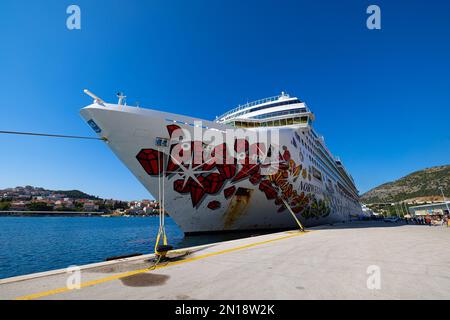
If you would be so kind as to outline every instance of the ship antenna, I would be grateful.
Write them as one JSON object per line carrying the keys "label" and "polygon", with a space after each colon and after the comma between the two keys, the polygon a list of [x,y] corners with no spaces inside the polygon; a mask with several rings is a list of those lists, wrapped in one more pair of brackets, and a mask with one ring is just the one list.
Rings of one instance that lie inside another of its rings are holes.
{"label": "ship antenna", "polygon": [[[119,106],[122,105],[122,104],[125,100],[126,102],[126,96],[121,92],[119,92],[116,94],[118,98],[118,104]],[[125,106],[126,104],[126,103],[125,101]]]}

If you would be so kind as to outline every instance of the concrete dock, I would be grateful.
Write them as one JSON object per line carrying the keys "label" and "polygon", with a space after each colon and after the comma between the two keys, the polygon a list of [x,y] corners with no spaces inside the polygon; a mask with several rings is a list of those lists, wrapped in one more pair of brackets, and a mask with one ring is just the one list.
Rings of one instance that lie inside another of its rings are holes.
{"label": "concrete dock", "polygon": [[68,289],[67,282],[77,285],[76,273],[68,274],[66,269],[0,280],[0,299],[231,299],[450,299],[450,228],[385,223],[381,222],[354,222],[310,229],[305,233],[294,231],[277,233],[178,250],[171,254],[172,258],[155,266],[151,255],[81,266],[79,281],[80,289]]}

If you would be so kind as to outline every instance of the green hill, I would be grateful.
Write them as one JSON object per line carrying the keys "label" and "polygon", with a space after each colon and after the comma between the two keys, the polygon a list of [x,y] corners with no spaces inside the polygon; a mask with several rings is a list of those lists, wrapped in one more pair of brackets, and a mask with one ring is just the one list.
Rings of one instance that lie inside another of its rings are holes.
{"label": "green hill", "polygon": [[442,198],[439,186],[442,186],[445,194],[448,199],[450,196],[450,165],[446,165],[429,168],[412,173],[395,181],[383,184],[367,192],[361,196],[361,202],[366,203],[393,202],[422,197],[430,197],[434,196]]}
{"label": "green hill", "polygon": [[54,190],[56,191],[51,191],[52,193],[57,194],[64,194],[67,198],[76,199],[86,199],[95,200],[99,199],[98,197],[84,193],[84,192],[77,190]]}
{"label": "green hill", "polygon": [[39,196],[44,197],[49,197],[56,194],[61,195],[68,198],[75,199],[101,200],[99,197],[88,194],[78,190],[48,190],[40,187],[26,186],[24,187],[18,186],[14,188],[0,189],[0,198],[7,199],[25,199]]}

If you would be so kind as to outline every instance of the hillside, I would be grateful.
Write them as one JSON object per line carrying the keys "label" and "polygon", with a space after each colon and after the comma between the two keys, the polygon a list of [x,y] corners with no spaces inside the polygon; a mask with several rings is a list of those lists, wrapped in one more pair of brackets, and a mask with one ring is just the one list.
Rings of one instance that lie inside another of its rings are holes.
{"label": "hillside", "polygon": [[441,193],[438,187],[442,186],[445,194],[448,199],[450,196],[450,165],[429,168],[412,173],[395,181],[383,184],[367,192],[361,196],[361,201],[365,203],[390,202],[394,202],[419,198],[423,197],[422,199],[442,199]]}
{"label": "hillside", "polygon": [[0,191],[0,198],[23,199],[35,197],[40,197],[49,198],[53,196],[56,196],[73,199],[79,199],[98,200],[99,198],[95,196],[87,194],[81,191],[77,190],[65,190],[67,191],[59,190],[50,190],[38,187],[29,186],[21,187],[2,189]]}
{"label": "hillside", "polygon": [[57,194],[63,194],[67,197],[73,199],[87,199],[94,200],[99,199],[98,197],[84,193],[84,192],[77,190],[65,190],[67,191],[61,190],[54,190],[56,191],[51,191],[52,193]]}

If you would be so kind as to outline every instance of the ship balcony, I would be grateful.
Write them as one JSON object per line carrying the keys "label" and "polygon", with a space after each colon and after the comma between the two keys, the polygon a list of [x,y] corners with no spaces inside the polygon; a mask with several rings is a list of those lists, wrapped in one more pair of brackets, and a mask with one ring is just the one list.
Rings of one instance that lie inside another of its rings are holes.
{"label": "ship balcony", "polygon": [[227,122],[232,119],[236,118],[241,117],[248,114],[266,109],[274,109],[278,107],[284,106],[288,106],[298,104],[302,104],[305,108],[304,103],[297,98],[291,97],[283,92],[281,95],[273,97],[263,99],[248,103],[240,106],[227,112],[219,117],[216,117],[216,122],[221,123]]}
{"label": "ship balcony", "polygon": [[229,116],[241,110],[243,110],[253,106],[260,105],[280,100],[289,99],[290,97],[289,95],[283,92],[279,95],[262,99],[244,104],[245,105],[240,105],[237,107],[221,115],[218,119],[225,119]]}

